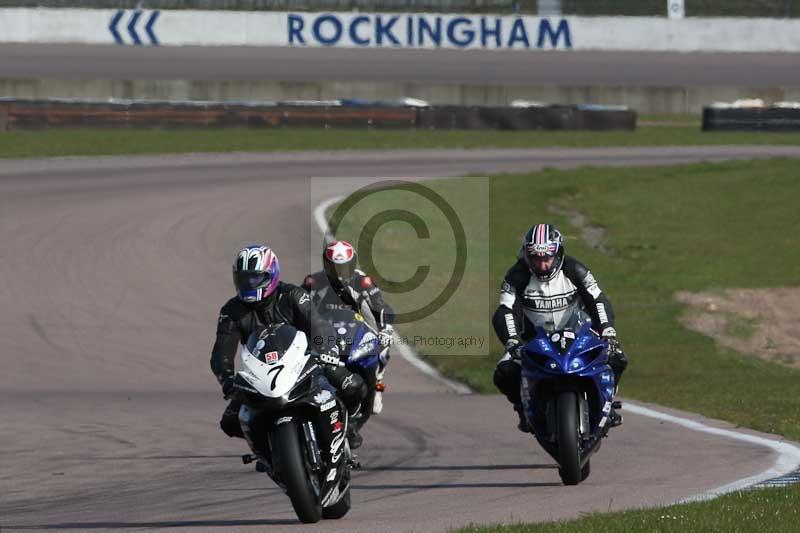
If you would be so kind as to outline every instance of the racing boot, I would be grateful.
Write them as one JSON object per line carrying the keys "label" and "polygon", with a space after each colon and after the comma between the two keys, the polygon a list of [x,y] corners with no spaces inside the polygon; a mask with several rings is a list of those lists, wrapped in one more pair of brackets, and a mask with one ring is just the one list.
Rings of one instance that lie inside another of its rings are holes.
{"label": "racing boot", "polygon": [[356,449],[360,447],[363,443],[363,438],[360,434],[360,431],[354,426],[349,426],[347,438],[351,449]]}
{"label": "racing boot", "polygon": [[379,366],[376,370],[376,383],[372,406],[372,414],[379,414],[382,412],[383,406],[382,398],[385,387],[383,380],[385,370],[385,366]]}
{"label": "racing boot", "polygon": [[529,424],[522,405],[520,404],[514,404],[514,409],[518,416],[519,417],[518,426],[517,426],[520,431],[524,433],[532,433],[532,429]]}
{"label": "racing boot", "polygon": [[623,425],[623,416],[617,410],[622,408],[622,403],[618,400],[612,402],[612,406],[611,410],[609,414],[609,423],[610,427],[617,427]]}
{"label": "racing boot", "polygon": [[361,408],[359,404],[354,413],[350,413],[348,419],[348,426],[347,437],[351,451],[358,448],[363,444],[363,438],[360,434],[361,418]]}

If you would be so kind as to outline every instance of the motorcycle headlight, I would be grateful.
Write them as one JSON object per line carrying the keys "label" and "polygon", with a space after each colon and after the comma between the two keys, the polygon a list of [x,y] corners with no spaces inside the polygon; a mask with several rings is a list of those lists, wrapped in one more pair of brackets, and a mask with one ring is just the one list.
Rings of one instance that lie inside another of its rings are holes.
{"label": "motorcycle headlight", "polygon": [[591,363],[599,363],[602,358],[606,356],[606,349],[604,346],[600,346],[585,354],[584,358],[587,363],[587,365]]}
{"label": "motorcycle headlight", "polygon": [[374,350],[377,342],[377,337],[372,332],[368,332],[363,336],[359,346],[353,349],[348,360],[355,361],[367,355]]}

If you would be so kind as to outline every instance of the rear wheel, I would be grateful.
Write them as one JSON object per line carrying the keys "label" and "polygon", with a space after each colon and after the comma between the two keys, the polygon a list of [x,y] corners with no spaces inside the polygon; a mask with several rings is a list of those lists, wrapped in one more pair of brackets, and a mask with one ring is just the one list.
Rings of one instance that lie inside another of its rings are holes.
{"label": "rear wheel", "polygon": [[570,391],[559,393],[557,400],[557,428],[559,468],[560,477],[565,485],[577,485],[581,480],[580,452],[579,439],[578,406],[576,393]]}
{"label": "rear wheel", "polygon": [[304,523],[314,523],[319,521],[323,513],[309,476],[316,475],[307,470],[300,442],[298,427],[294,420],[277,426],[273,435],[274,461],[281,478],[285,484],[293,507],[300,521]]}
{"label": "rear wheel", "polygon": [[328,519],[338,519],[343,517],[349,512],[351,505],[350,490],[349,486],[345,492],[337,503],[331,506],[322,509],[322,517]]}

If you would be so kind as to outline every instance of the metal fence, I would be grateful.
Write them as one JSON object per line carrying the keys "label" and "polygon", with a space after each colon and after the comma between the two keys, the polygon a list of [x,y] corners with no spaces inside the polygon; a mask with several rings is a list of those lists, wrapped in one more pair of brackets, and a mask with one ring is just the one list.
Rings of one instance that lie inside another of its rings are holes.
{"label": "metal fence", "polygon": [[[565,15],[666,16],[666,0],[0,0],[0,7],[55,7],[173,9],[228,10],[329,11],[438,12],[487,13],[508,14],[512,13],[535,14],[544,9],[550,14],[559,11]],[[685,0],[685,12],[688,17],[734,16],[779,18],[800,17],[800,0]]]}
{"label": "metal fence", "polygon": [[[800,17],[800,0],[685,0],[685,13],[687,17],[756,17],[777,18]],[[609,15],[632,16],[666,16],[666,0],[562,0],[562,13],[578,15]]]}

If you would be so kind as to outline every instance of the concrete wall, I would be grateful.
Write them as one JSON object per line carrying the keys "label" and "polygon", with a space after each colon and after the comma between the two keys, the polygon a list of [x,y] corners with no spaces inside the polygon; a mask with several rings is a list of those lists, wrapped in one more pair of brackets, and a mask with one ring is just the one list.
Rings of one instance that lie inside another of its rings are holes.
{"label": "concrete wall", "polygon": [[762,52],[800,52],[800,20],[762,19],[669,19],[656,17],[558,17],[553,18],[440,14],[244,12],[174,10],[168,11],[53,9],[22,9],[0,9],[0,42],[41,42],[60,43],[225,46],[326,46],[350,48],[414,48],[435,50],[439,48],[534,51],[547,50],[600,50]]}
{"label": "concrete wall", "polygon": [[490,86],[455,84],[341,82],[302,82],[294,83],[247,81],[225,82],[188,81],[59,80],[0,80],[0,94],[14,98],[64,98],[105,100],[109,99],[223,101],[282,101],[295,99],[326,100],[345,98],[372,100],[392,100],[403,97],[419,98],[434,104],[485,105],[506,105],[517,98],[552,103],[574,104],[587,103],[626,105],[640,113],[700,113],[703,106],[715,101],[730,101],[740,98],[762,98],[768,103],[785,100],[800,100],[800,88],[770,88],[753,89],[745,87],[651,88],[612,86],[557,87],[543,86]]}
{"label": "concrete wall", "polygon": [[[370,11],[382,10],[387,11],[485,12],[500,13],[508,13],[514,10],[514,0],[275,0],[0,0],[0,7],[88,8],[101,9],[175,9],[260,11],[267,10],[317,11],[349,11],[353,10]],[[519,5],[530,12],[536,12],[536,0],[522,0]]]}

